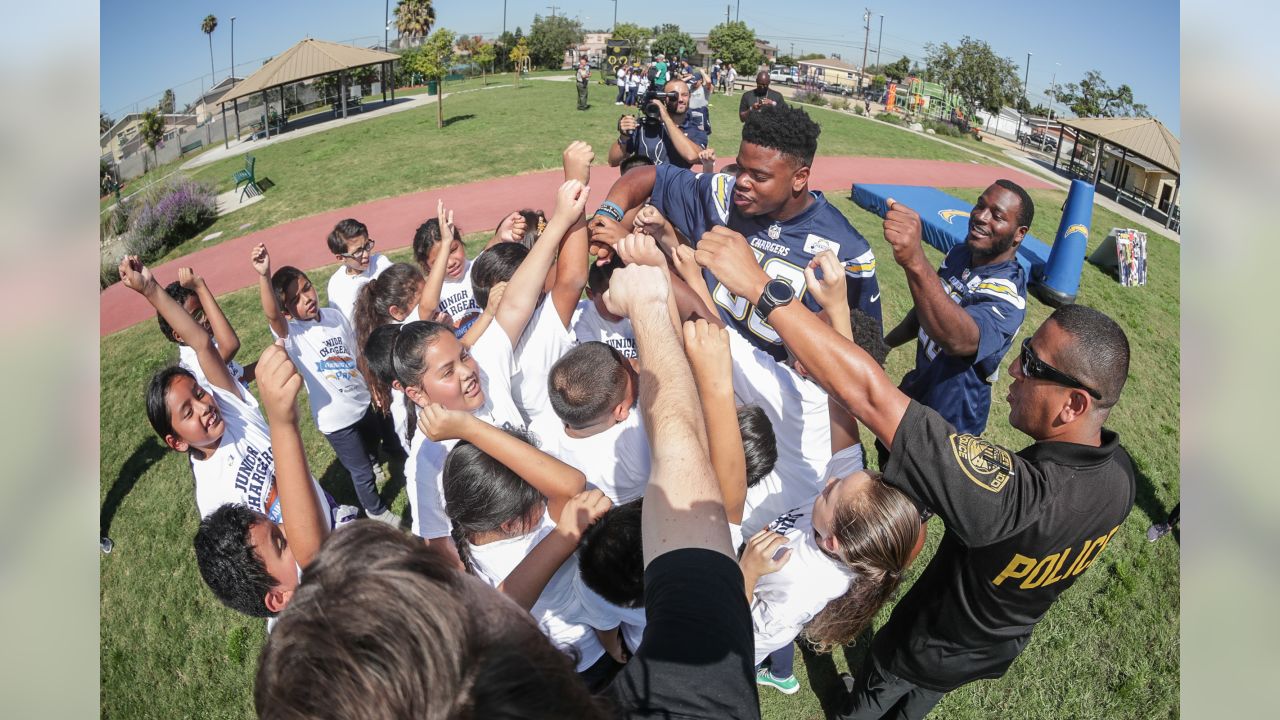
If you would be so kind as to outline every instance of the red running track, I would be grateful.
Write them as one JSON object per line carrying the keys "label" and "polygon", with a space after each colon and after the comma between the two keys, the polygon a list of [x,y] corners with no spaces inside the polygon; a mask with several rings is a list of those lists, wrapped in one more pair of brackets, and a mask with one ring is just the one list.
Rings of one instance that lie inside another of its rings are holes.
{"label": "red running track", "polygon": [[[437,198],[454,211],[458,226],[464,233],[492,229],[512,210],[524,207],[551,209],[562,175],[557,169],[434,189],[364,203],[295,220],[229,240],[152,269],[162,286],[176,278],[178,266],[191,266],[200,273],[216,296],[256,284],[256,274],[249,262],[250,249],[259,242],[268,245],[274,266],[292,265],[307,270],[336,263],[324,240],[338,221],[351,216],[366,224],[381,253],[410,246],[416,227],[435,214]],[[819,157],[814,164],[810,182],[811,188],[846,197],[852,183],[872,183],[946,187],[986,187],[999,178],[1009,178],[1026,188],[1055,189],[1051,184],[1018,170],[981,164],[907,159],[851,157]],[[154,311],[145,300],[117,282],[100,294],[100,336],[105,336],[154,317]],[[593,166],[589,209],[599,205],[618,176],[616,168]]]}

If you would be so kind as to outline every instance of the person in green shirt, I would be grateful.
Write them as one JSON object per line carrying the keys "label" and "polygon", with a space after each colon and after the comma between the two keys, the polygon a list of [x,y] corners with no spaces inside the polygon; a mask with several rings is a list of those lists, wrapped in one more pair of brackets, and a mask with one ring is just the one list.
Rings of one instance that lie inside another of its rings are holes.
{"label": "person in green shirt", "polygon": [[669,69],[664,54],[660,53],[655,56],[655,62],[653,66],[656,74],[654,80],[657,87],[661,87],[665,85],[669,78]]}

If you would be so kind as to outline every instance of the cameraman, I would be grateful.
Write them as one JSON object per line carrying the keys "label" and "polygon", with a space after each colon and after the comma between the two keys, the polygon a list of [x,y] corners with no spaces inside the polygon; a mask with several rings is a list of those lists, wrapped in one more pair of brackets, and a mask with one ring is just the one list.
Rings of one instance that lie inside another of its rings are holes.
{"label": "cameraman", "polygon": [[629,155],[636,154],[649,159],[656,165],[669,164],[682,168],[689,168],[699,161],[699,153],[707,147],[709,128],[705,111],[688,109],[689,87],[683,80],[670,80],[663,88],[668,98],[655,98],[651,92],[642,102],[645,115],[642,120],[630,115],[623,115],[618,122],[619,138],[610,148],[608,159],[611,166],[617,166]]}

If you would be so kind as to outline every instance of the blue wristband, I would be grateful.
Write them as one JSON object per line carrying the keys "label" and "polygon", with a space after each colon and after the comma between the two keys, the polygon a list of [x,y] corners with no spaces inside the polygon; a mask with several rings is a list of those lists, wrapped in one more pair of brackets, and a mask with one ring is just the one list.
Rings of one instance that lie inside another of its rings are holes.
{"label": "blue wristband", "polygon": [[620,207],[615,203],[605,200],[600,206],[595,213],[595,215],[607,215],[617,222],[622,222],[624,217],[624,213]]}

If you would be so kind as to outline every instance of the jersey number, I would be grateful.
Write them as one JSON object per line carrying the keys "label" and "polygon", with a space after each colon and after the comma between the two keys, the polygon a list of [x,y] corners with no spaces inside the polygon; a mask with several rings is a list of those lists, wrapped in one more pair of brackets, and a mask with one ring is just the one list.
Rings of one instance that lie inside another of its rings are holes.
{"label": "jersey number", "polygon": [[[739,322],[746,320],[745,326],[755,335],[772,344],[781,344],[781,339],[776,332],[759,314],[749,301],[731,293],[722,283],[718,283],[712,296],[715,302]],[[762,268],[771,279],[782,280],[793,287],[797,301],[802,298],[806,289],[804,269],[777,257],[772,257],[763,263]],[[765,257],[763,251],[752,248],[758,262]]]}

